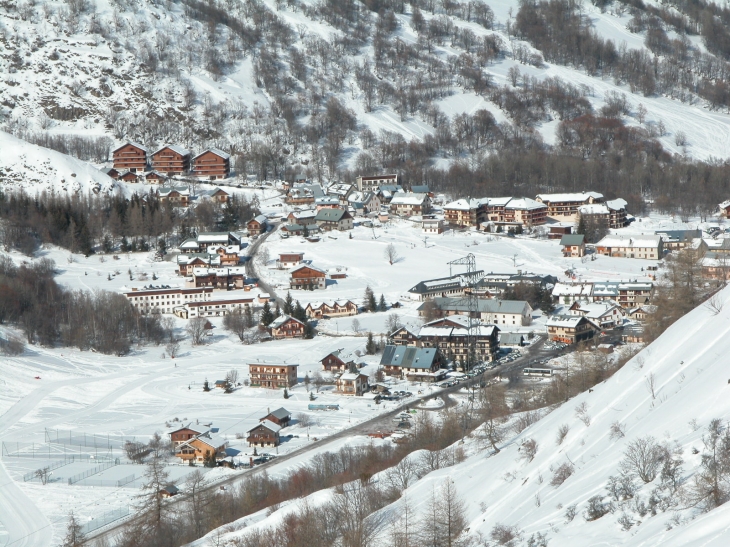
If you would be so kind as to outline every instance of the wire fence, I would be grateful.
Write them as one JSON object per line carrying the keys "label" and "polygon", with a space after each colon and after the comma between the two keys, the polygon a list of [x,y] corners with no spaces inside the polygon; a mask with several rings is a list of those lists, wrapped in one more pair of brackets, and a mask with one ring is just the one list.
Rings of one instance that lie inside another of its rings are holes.
{"label": "wire fence", "polygon": [[68,484],[71,485],[75,483],[85,479],[88,477],[101,472],[112,467],[119,464],[119,459],[113,461],[102,464],[78,474],[68,478]]}
{"label": "wire fence", "polygon": [[[74,462],[74,456],[69,456],[71,457],[65,459],[52,462],[39,469],[47,469],[47,471],[52,471],[66,465],[70,464]],[[23,477],[23,481],[26,482],[33,479],[40,478],[36,476],[37,470],[26,473]]]}
{"label": "wire fence", "polygon": [[121,507],[116,509],[106,512],[100,516],[88,522],[82,526],[82,532],[84,535],[88,534],[113,522],[123,518],[129,515],[130,511],[129,507]]}
{"label": "wire fence", "polygon": [[74,434],[70,431],[64,431],[45,429],[45,439],[47,443],[71,445],[99,449],[109,450],[122,448],[126,440],[123,436],[111,435],[88,434],[84,432]]}
{"label": "wire fence", "polygon": [[83,479],[78,482],[79,486],[86,486],[117,487],[137,487],[131,484],[136,480],[136,475],[133,474],[118,480],[104,479]]}

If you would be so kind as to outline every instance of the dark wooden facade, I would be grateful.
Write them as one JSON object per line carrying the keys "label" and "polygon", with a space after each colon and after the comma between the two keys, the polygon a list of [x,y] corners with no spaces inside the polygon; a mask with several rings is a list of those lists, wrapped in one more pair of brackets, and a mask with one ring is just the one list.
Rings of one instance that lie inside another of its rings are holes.
{"label": "dark wooden facade", "polygon": [[168,176],[185,174],[190,170],[191,154],[187,149],[175,146],[165,146],[152,154],[151,159],[152,168],[162,173],[166,173]]}
{"label": "dark wooden facade", "polygon": [[297,371],[298,365],[278,364],[249,364],[249,370],[250,384],[255,387],[280,388],[288,388],[294,386],[297,382]]}
{"label": "dark wooden facade", "polygon": [[212,180],[219,179],[226,179],[230,174],[230,156],[220,151],[209,149],[193,158],[192,163],[192,172],[195,176]]}
{"label": "dark wooden facade", "polygon": [[129,142],[112,151],[113,159],[113,167],[118,170],[128,170],[134,172],[142,172],[146,170],[147,162],[147,150],[143,147]]}

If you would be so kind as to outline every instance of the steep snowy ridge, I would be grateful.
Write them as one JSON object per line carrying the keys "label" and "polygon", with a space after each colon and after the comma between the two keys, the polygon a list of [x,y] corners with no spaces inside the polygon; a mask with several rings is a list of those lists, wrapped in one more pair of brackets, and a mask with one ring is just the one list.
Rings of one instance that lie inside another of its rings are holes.
{"label": "steep snowy ridge", "polygon": [[91,192],[95,194],[112,192],[119,188],[124,188],[123,184],[118,183],[90,164],[67,155],[22,141],[0,130],[0,190],[22,189],[27,193],[33,195],[38,192],[51,190],[61,193],[86,195]]}
{"label": "steep snowy ridge", "polygon": [[[636,523],[629,531],[622,531],[616,519],[625,513],[619,508],[595,521],[587,522],[583,516],[589,497],[602,494],[608,502],[606,487],[609,476],[618,474],[618,467],[628,443],[651,434],[658,442],[681,446],[685,484],[690,486],[693,473],[698,469],[703,448],[702,438],[710,421],[717,417],[726,422],[730,417],[730,287],[718,294],[723,307],[717,315],[708,305],[701,305],[674,325],[606,382],[564,404],[508,442],[499,454],[490,457],[485,451],[454,467],[433,473],[408,490],[408,498],[418,509],[423,510],[432,488],[446,477],[451,478],[466,502],[470,533],[482,533],[486,538],[497,523],[519,527],[527,536],[540,531],[560,546],[612,545],[647,546],[682,545],[725,546],[730,544],[730,508],[726,505],[703,515],[696,509],[676,507],[677,522],[669,523],[675,512],[639,515],[627,506],[625,512]],[[554,470],[562,463],[574,463],[575,473],[557,488],[549,484]],[[527,438],[538,442],[537,456],[527,464],[520,457],[519,447]],[[625,426],[625,438],[617,440],[609,439],[609,429],[615,421]],[[588,427],[577,417],[575,409],[583,403],[587,405],[591,423]],[[645,504],[659,479],[639,489],[637,495]],[[561,446],[556,446],[556,434],[563,423],[571,428]],[[566,524],[565,508],[576,504],[577,516]],[[647,380],[653,376],[655,384],[653,400]]]}

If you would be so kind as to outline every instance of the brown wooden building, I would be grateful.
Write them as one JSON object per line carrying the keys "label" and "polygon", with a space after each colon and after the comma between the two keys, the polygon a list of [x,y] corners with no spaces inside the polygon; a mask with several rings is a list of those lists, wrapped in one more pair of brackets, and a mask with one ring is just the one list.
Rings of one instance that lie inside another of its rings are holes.
{"label": "brown wooden building", "polygon": [[290,423],[291,417],[291,413],[284,408],[280,407],[272,412],[270,412],[264,417],[260,418],[260,422],[267,420],[272,422],[282,427],[286,427]]}
{"label": "brown wooden building", "polygon": [[187,173],[190,169],[191,155],[190,151],[180,146],[174,145],[169,145],[161,148],[151,155],[152,169],[165,173],[169,176],[176,175],[181,175]]}
{"label": "brown wooden building", "polygon": [[302,322],[294,318],[287,315],[282,315],[274,320],[268,327],[271,334],[274,339],[299,338],[303,338],[305,331],[305,324]]}
{"label": "brown wooden building", "polygon": [[368,390],[368,376],[360,373],[344,373],[336,381],[336,389],[335,393],[339,395],[352,396],[362,396],[364,392]]}
{"label": "brown wooden building", "polygon": [[209,149],[194,157],[192,161],[192,172],[195,176],[212,180],[219,179],[226,179],[230,174],[230,155],[217,149]]}
{"label": "brown wooden building", "polygon": [[281,428],[280,426],[272,422],[265,420],[247,432],[247,441],[250,446],[256,446],[263,447],[270,446],[274,447],[279,445],[280,441],[280,437],[279,432]]}
{"label": "brown wooden building", "polygon": [[203,429],[191,427],[191,425],[189,425],[176,430],[169,433],[171,442],[175,446],[184,443],[197,436],[205,432]]}
{"label": "brown wooden building", "polygon": [[178,445],[175,450],[175,455],[183,461],[188,461],[192,460],[201,463],[211,458],[220,459],[226,456],[224,451],[228,444],[226,440],[220,437],[208,434],[202,434]]}
{"label": "brown wooden building", "polygon": [[550,340],[563,342],[567,344],[573,344],[593,338],[598,329],[596,325],[584,316],[560,315],[554,315],[549,318],[546,324],[549,338]]}
{"label": "brown wooden building", "polygon": [[342,357],[340,349],[332,352],[320,360],[323,370],[331,372],[345,372],[350,370],[351,366],[355,365],[354,361],[345,361]]}
{"label": "brown wooden building", "polygon": [[112,151],[113,159],[113,167],[119,171],[126,170],[134,172],[145,172],[147,165],[147,151],[145,147],[135,143],[128,142]]}
{"label": "brown wooden building", "polygon": [[124,171],[118,178],[118,180],[122,180],[122,181],[130,183],[135,183],[139,182],[139,175],[132,171]]}
{"label": "brown wooden building", "polygon": [[297,370],[298,364],[249,364],[249,375],[251,387],[263,387],[275,389],[280,388],[289,388],[293,386],[297,383]]}
{"label": "brown wooden building", "polygon": [[247,222],[247,228],[249,235],[259,235],[266,232],[267,228],[267,219],[265,215],[258,215],[252,219]]}
{"label": "brown wooden building", "polygon": [[290,288],[293,289],[311,290],[320,289],[325,289],[326,285],[326,273],[320,269],[310,266],[301,266],[291,272]]}

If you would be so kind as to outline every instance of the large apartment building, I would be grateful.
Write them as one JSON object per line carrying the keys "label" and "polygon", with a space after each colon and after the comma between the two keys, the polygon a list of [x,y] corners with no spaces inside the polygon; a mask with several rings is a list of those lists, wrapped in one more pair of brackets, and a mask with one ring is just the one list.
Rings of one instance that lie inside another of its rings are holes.
{"label": "large apartment building", "polygon": [[174,313],[174,308],[178,306],[182,306],[189,303],[209,301],[213,292],[213,288],[182,288],[154,287],[150,286],[142,289],[133,288],[130,292],[124,293],[126,297],[135,309],[141,314],[154,313]]}

